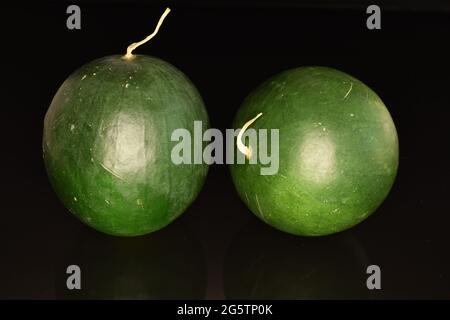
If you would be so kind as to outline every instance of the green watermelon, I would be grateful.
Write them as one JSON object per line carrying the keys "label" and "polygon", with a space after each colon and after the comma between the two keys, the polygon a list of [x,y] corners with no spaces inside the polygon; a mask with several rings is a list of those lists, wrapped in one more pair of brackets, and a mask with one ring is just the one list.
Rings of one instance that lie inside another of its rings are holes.
{"label": "green watermelon", "polygon": [[193,135],[194,121],[201,121],[204,131],[208,126],[208,117],[200,95],[189,79],[180,71],[168,63],[155,57],[136,55],[130,60],[118,55],[101,58],[84,65],[67,78],[57,92],[45,116],[43,135],[43,154],[46,167],[52,186],[65,206],[84,223],[104,233],[121,236],[134,236],[146,234],[162,228],[179,216],[193,201],[201,189],[209,169],[206,164],[176,165],[171,160],[171,149],[177,143],[171,141],[171,133],[178,128],[185,128]]}
{"label": "green watermelon", "polygon": [[246,98],[234,119],[233,128],[241,128],[258,114],[263,113],[250,127],[254,129],[279,129],[279,168],[275,175],[261,175],[261,169],[266,166],[259,163],[232,164],[231,169],[232,179],[241,198],[254,214],[273,227],[292,234],[307,236],[318,236],[332,234],[349,228],[361,222],[376,210],[388,194],[395,180],[398,165],[399,153],[398,139],[395,125],[387,109],[378,95],[362,82],[343,72],[325,67],[302,67],[283,72],[266,81]]}

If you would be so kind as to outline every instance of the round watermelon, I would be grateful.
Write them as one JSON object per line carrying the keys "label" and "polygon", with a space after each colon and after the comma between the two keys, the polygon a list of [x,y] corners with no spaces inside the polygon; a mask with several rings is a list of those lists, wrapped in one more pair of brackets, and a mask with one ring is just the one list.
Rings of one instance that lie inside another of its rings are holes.
{"label": "round watermelon", "polygon": [[45,116],[43,136],[43,156],[51,184],[64,205],[83,222],[100,231],[117,236],[135,236],[149,233],[162,228],[179,216],[194,200],[201,189],[209,167],[205,164],[176,164],[171,161],[171,151],[176,142],[171,141],[172,131],[183,127],[193,134],[194,121],[201,121],[203,130],[208,127],[208,117],[202,100],[196,88],[184,74],[172,65],[158,58],[136,54],[131,60],[117,55],[101,58],[84,65],[67,78],[57,92]]}
{"label": "round watermelon", "polygon": [[[234,119],[233,128],[242,128],[250,120],[261,114],[250,126],[255,130],[266,129],[269,137],[272,129],[278,130],[278,149],[269,143],[267,149],[277,153],[278,164],[277,171],[272,174],[263,174],[261,169],[268,166],[259,161],[257,151],[248,154],[251,158],[243,164],[234,163],[231,167],[232,179],[241,198],[254,214],[265,222],[278,229],[293,234],[307,236],[318,236],[332,234],[349,228],[361,222],[374,212],[387,196],[395,180],[398,165],[399,149],[396,128],[390,114],[380,97],[366,85],[357,79],[341,71],[324,67],[301,67],[280,73],[263,83],[246,98]],[[259,139],[258,144],[265,143]]]}

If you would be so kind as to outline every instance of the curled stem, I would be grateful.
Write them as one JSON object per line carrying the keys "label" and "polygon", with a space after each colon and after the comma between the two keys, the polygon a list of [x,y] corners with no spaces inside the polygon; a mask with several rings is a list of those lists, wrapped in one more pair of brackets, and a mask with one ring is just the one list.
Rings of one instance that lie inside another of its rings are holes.
{"label": "curled stem", "polygon": [[170,13],[171,9],[170,8],[166,8],[166,9],[160,18],[154,32],[141,41],[130,44],[127,48],[127,52],[123,58],[128,60],[133,58],[134,57],[132,53],[132,51],[141,45],[147,42],[151,39],[158,33],[159,29],[163,22],[166,16]]}
{"label": "curled stem", "polygon": [[243,153],[247,159],[250,159],[252,152],[251,148],[244,145],[242,141],[242,137],[244,133],[250,125],[258,119],[262,114],[263,113],[260,113],[253,118],[245,123],[239,133],[237,137],[237,147],[241,153]]}

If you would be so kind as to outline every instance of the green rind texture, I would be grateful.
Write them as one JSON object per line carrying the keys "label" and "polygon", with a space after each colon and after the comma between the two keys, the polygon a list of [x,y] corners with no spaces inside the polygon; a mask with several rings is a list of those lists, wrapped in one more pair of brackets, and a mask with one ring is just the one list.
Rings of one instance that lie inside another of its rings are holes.
{"label": "green rind texture", "polygon": [[398,166],[399,152],[397,132],[390,114],[380,98],[369,87],[348,74],[327,67],[302,67],[283,72],[266,81],[246,98],[234,119],[233,128],[239,128],[262,111],[263,115],[250,126],[254,129],[269,129],[279,129],[279,172],[274,175],[260,175],[260,169],[269,165],[253,164],[235,164],[231,166],[231,174],[238,193],[247,206],[262,220],[276,228],[289,233],[306,236],[317,236],[335,233],[349,228],[361,222],[376,210],[388,194],[395,180]]}
{"label": "green rind texture", "polygon": [[150,56],[135,55],[133,60],[125,60],[120,56],[110,56],[98,59],[83,66],[67,78],[54,97],[45,117],[43,140],[43,155],[49,178],[57,194],[65,206],[82,221],[93,228],[112,235],[131,236],[146,234],[164,227],[180,215],[193,201],[201,189],[207,174],[208,166],[204,164],[176,165],[171,161],[171,149],[178,142],[171,142],[171,133],[178,128],[186,128],[193,136],[194,120],[202,121],[204,131],[209,125],[208,117],[202,100],[196,88],[183,73],[168,63]]}

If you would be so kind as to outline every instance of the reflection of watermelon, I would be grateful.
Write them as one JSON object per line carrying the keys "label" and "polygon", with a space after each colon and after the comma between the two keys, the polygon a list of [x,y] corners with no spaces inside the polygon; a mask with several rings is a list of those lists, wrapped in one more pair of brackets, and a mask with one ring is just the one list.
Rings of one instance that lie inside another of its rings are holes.
{"label": "reflection of watermelon", "polygon": [[231,299],[345,299],[350,298],[359,299],[368,297],[368,291],[366,287],[366,273],[367,259],[357,240],[346,233],[320,238],[304,238],[278,232],[264,225],[255,223],[245,226],[237,235],[232,242],[225,257],[224,270],[224,288],[226,298]]}
{"label": "reflection of watermelon", "polygon": [[55,96],[45,118],[43,143],[44,157],[49,177],[56,192],[67,208],[85,223],[98,230],[115,235],[129,236],[145,234],[162,228],[179,216],[195,198],[200,190],[208,170],[208,165],[174,165],[171,160],[171,133],[178,128],[185,128],[193,134],[194,120],[201,120],[205,130],[208,123],[207,115],[201,98],[194,86],[178,69],[163,61],[152,57],[137,55],[126,61],[120,56],[112,56],[99,59],[81,67],[64,82]]}
{"label": "reflection of watermelon", "polygon": [[279,129],[279,172],[274,175],[260,175],[261,168],[269,165],[237,164],[231,166],[232,177],[240,197],[255,214],[267,223],[279,229],[293,234],[310,236],[331,234],[352,227],[367,218],[382,202],[387,195],[395,179],[398,163],[398,140],[395,126],[388,111],[378,96],[360,81],[340,71],[322,67],[303,67],[284,72],[270,79],[249,95],[235,117],[234,128],[242,128],[247,121],[262,113],[261,117],[250,126],[254,129]]}
{"label": "reflection of watermelon", "polygon": [[[185,226],[177,221],[170,227],[146,236],[131,238],[122,238],[112,237],[97,233],[90,232],[71,239],[72,243],[67,244],[65,252],[55,264],[55,283],[57,298],[68,299],[204,299],[206,292],[206,269],[205,260],[200,243],[189,231]],[[66,285],[66,267],[74,263],[81,268],[81,290],[67,290]]]}

